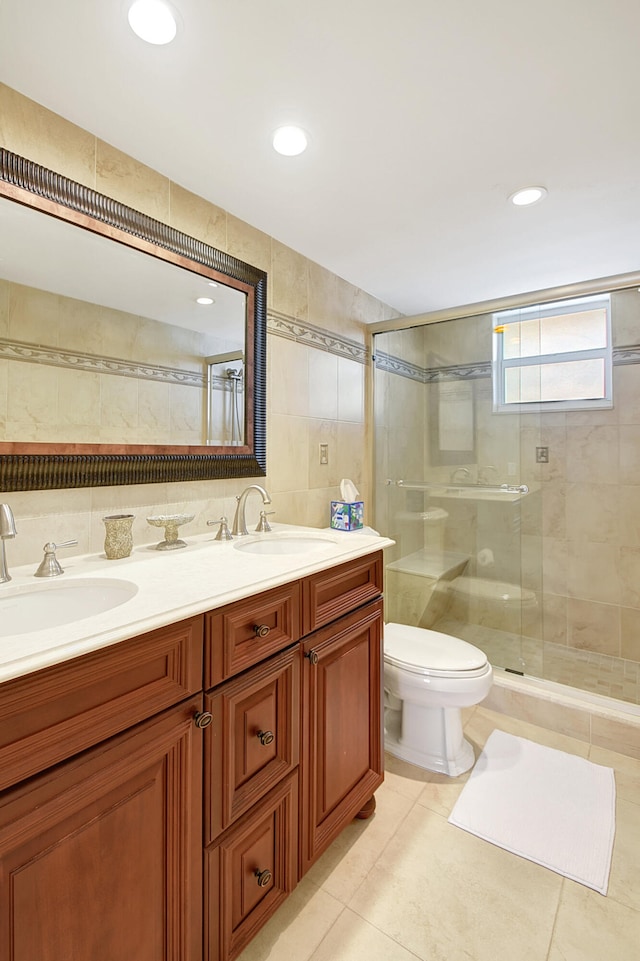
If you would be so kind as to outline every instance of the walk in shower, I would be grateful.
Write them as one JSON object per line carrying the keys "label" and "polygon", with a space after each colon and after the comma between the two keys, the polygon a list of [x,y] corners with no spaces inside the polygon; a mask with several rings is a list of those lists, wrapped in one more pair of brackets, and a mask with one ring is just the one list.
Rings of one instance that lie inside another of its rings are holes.
{"label": "walk in shower", "polygon": [[387,559],[385,594],[386,620],[422,626],[463,638],[485,650],[494,668],[547,680],[636,704],[640,701],[640,295],[636,287],[588,298],[550,296],[534,310],[502,303],[494,309],[430,323],[428,317],[412,319],[404,328],[374,333],[375,487],[375,527],[397,543]]}

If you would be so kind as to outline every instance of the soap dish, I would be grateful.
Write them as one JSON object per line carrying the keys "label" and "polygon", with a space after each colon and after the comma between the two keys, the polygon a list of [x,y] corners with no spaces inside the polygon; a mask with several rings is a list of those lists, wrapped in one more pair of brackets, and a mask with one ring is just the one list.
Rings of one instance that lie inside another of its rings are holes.
{"label": "soap dish", "polygon": [[172,550],[182,548],[187,546],[186,542],[178,538],[178,527],[193,520],[196,515],[190,514],[174,514],[170,515],[156,515],[147,517],[147,521],[152,527],[164,527],[165,539],[154,546],[156,550]]}

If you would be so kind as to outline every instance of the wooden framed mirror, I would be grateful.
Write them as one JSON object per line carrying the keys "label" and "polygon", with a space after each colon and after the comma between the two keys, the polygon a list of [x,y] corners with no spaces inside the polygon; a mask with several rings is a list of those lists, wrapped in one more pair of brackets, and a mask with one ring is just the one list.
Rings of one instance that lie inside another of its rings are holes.
{"label": "wooden framed mirror", "polygon": [[7,491],[185,481],[265,475],[266,469],[266,273],[148,216],[6,150],[0,149],[0,489]]}

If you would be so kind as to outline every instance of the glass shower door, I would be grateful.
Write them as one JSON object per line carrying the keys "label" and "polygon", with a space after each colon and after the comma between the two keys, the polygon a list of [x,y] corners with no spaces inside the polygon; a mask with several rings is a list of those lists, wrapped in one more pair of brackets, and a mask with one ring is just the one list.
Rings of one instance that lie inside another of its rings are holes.
{"label": "glass shower door", "polygon": [[525,532],[535,530],[536,494],[522,480],[521,440],[523,427],[520,414],[494,414],[491,375],[492,343],[490,318],[484,315],[375,335],[375,523],[378,530],[397,541],[393,552],[388,552],[385,589],[386,620],[429,628],[460,637],[485,650],[493,666],[520,673],[539,674],[543,663],[538,595],[535,589],[536,539]]}

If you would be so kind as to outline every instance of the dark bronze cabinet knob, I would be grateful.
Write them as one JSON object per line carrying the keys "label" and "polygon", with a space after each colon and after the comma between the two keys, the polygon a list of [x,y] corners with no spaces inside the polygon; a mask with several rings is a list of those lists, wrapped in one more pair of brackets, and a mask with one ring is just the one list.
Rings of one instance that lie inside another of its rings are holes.
{"label": "dark bronze cabinet knob", "polygon": [[260,887],[264,887],[268,885],[272,880],[272,876],[271,872],[267,869],[262,871],[256,870],[255,875],[257,879],[257,882]]}
{"label": "dark bronze cabinet knob", "polygon": [[261,745],[269,745],[273,742],[275,738],[273,732],[269,731],[264,732],[259,730],[257,736],[260,741]]}
{"label": "dark bronze cabinet knob", "polygon": [[315,650],[312,650],[305,655],[308,658],[311,665],[317,665],[319,661],[319,656]]}
{"label": "dark bronze cabinet knob", "polygon": [[261,625],[255,625],[254,629],[256,636],[262,638],[267,636],[270,631],[270,626],[263,624]]}
{"label": "dark bronze cabinet knob", "polygon": [[201,729],[204,729],[210,725],[213,719],[212,713],[208,712],[199,712],[194,715],[194,722],[196,726]]}

